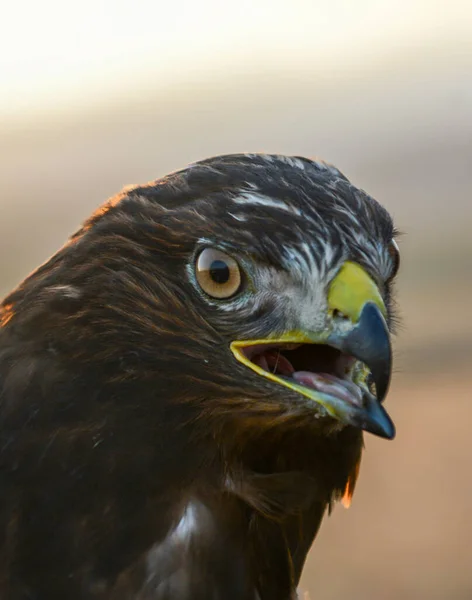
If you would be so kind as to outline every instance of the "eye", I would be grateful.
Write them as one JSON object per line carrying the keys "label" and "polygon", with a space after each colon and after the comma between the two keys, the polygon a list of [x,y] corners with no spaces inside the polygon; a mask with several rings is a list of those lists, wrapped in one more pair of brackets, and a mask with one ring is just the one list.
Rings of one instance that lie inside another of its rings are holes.
{"label": "eye", "polygon": [[205,293],[214,298],[223,299],[229,298],[237,293],[241,286],[241,271],[237,262],[230,256],[219,250],[211,248],[205,248],[199,255],[196,262],[196,278],[201,288]]}
{"label": "eye", "polygon": [[395,240],[391,240],[391,241],[388,247],[388,251],[392,261],[393,266],[389,277],[387,281],[392,281],[398,272],[400,265],[400,253],[398,245]]}

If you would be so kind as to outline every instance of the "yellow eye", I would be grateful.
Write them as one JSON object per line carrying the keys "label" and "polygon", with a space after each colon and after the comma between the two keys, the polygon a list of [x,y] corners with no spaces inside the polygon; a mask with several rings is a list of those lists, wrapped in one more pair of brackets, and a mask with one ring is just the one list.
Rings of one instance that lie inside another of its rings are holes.
{"label": "yellow eye", "polygon": [[230,256],[219,250],[211,248],[206,248],[199,254],[196,264],[196,278],[201,288],[205,293],[214,298],[223,299],[229,298],[237,293],[241,285],[241,272],[238,263]]}

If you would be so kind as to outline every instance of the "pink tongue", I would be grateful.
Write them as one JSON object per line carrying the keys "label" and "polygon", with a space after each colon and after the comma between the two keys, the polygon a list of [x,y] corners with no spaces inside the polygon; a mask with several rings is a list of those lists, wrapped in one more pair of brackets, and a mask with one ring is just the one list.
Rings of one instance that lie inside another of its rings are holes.
{"label": "pink tongue", "polygon": [[344,401],[358,406],[362,406],[362,391],[353,382],[339,378],[330,374],[322,373],[316,373],[305,371],[297,371],[292,374],[293,379],[298,383],[304,386],[317,391],[334,396]]}

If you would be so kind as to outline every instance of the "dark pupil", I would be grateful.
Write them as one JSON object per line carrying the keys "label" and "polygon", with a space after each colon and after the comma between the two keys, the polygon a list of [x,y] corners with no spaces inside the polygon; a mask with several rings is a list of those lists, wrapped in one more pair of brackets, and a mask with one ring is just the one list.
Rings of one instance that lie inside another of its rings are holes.
{"label": "dark pupil", "polygon": [[216,283],[221,284],[227,283],[230,278],[230,269],[224,261],[219,260],[215,260],[211,263],[209,271],[211,279]]}

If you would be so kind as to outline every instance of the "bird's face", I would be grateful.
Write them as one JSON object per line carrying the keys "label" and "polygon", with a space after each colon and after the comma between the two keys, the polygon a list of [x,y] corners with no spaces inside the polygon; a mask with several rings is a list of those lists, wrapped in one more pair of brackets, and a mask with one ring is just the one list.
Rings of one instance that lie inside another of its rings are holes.
{"label": "bird's face", "polygon": [[[399,257],[390,217],[375,201],[349,184],[337,171],[308,163],[305,168],[291,166],[291,182],[281,164],[271,164],[273,183],[265,189],[266,180],[262,177],[251,179],[250,169],[247,175],[249,181],[194,197],[180,205],[166,207],[159,220],[168,253],[164,277],[183,301],[170,307],[188,333],[187,343],[182,342],[181,371],[190,370],[196,389],[217,384],[224,401],[245,400],[239,407],[260,406],[314,418],[335,430],[346,425],[353,425],[387,438],[394,437],[394,426],[381,404],[388,390],[391,372],[390,319],[390,283],[398,268]],[[315,177],[328,179],[324,188]],[[307,177],[307,168],[313,165],[312,178]],[[277,182],[277,165],[282,171]]]}
{"label": "bird's face", "polygon": [[[339,426],[350,424],[387,438],[394,437],[394,426],[381,404],[388,390],[391,371],[391,346],[387,321],[389,317],[384,296],[387,281],[398,266],[398,248],[394,240],[377,246],[377,257],[371,256],[370,270],[359,260],[362,253],[373,252],[365,238],[357,256],[348,249],[335,246],[329,236],[321,237],[323,230],[329,231],[329,224],[311,223],[307,214],[293,214],[288,206],[271,206],[270,200],[253,195],[242,211],[236,198],[237,213],[229,214],[230,219],[246,224],[244,234],[238,237],[232,227],[221,237],[208,232],[208,236],[195,240],[195,250],[186,266],[187,276],[208,320],[223,339],[221,351],[226,358],[225,368],[238,382],[239,389],[243,381],[248,398],[263,390],[267,397],[291,410],[306,411],[316,417],[332,416]],[[280,223],[268,235],[264,230],[264,220]],[[248,243],[249,236],[259,241]],[[266,248],[279,249],[269,254]]]}

